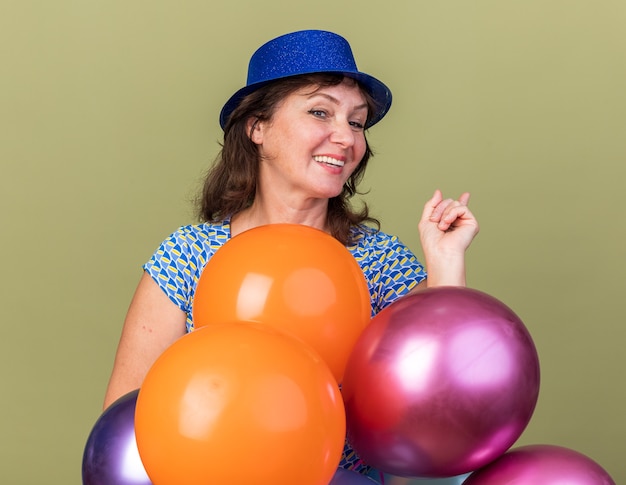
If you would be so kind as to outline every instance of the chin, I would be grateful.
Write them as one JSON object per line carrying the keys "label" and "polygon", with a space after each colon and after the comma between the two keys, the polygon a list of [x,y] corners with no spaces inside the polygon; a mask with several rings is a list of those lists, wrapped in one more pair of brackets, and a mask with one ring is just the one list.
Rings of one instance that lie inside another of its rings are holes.
{"label": "chin", "polygon": [[340,187],[332,187],[320,188],[318,192],[318,193],[323,194],[322,197],[330,199],[330,198],[334,198],[338,196],[342,193],[343,189],[343,185]]}
{"label": "chin", "polygon": [[329,192],[321,198],[330,199],[335,198],[339,196],[341,193],[341,191],[337,191],[339,192]]}

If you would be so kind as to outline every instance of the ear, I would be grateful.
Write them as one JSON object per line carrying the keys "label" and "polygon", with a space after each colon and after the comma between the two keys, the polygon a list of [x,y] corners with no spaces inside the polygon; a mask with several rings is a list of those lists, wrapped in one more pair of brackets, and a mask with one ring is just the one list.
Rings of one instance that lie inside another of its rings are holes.
{"label": "ear", "polygon": [[263,134],[262,123],[260,119],[256,117],[251,117],[248,121],[246,127],[248,135],[252,142],[258,145],[262,144],[263,140]]}

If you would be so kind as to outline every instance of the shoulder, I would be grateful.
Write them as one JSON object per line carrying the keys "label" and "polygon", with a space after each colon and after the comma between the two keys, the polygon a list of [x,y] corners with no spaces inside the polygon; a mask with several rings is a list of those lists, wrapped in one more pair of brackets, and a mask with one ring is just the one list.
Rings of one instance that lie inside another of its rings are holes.
{"label": "shoulder", "polygon": [[174,244],[182,246],[193,246],[199,244],[203,246],[222,246],[230,237],[230,226],[228,221],[227,222],[191,224],[182,226],[168,236],[166,242],[170,244]]}
{"label": "shoulder", "polygon": [[353,253],[367,252],[385,252],[390,250],[394,251],[400,248],[406,249],[406,246],[401,242],[397,236],[389,234],[377,229],[363,225],[353,227],[351,236],[354,244],[346,247]]}
{"label": "shoulder", "polygon": [[347,247],[364,271],[411,270],[411,271],[422,272],[423,268],[412,251],[396,236],[384,232],[367,226],[358,226],[354,228],[353,237],[354,244]]}
{"label": "shoulder", "polygon": [[372,303],[372,312],[375,314],[392,302],[409,291],[426,277],[424,269],[411,250],[401,242],[398,237],[366,226],[356,226],[353,231],[353,245],[347,247],[360,266],[368,282]]}
{"label": "shoulder", "polygon": [[347,248],[365,272],[376,270],[380,270],[390,264],[394,266],[401,265],[418,265],[415,255],[398,237],[364,225],[354,227],[352,235],[353,244]]}
{"label": "shoulder", "polygon": [[203,267],[211,256],[230,238],[230,230],[229,221],[215,223],[206,223],[183,225],[169,235],[161,244],[154,254],[152,259],[166,259],[168,262],[177,261],[185,264],[190,261]]}

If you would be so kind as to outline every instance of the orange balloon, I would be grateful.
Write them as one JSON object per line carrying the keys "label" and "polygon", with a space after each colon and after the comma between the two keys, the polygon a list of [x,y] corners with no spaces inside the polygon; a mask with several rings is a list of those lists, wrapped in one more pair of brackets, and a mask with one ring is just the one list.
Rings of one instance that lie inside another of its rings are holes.
{"label": "orange balloon", "polygon": [[135,431],[138,451],[147,474],[154,485],[251,485],[276,485],[282,483],[305,485],[326,484],[331,480],[340,462],[345,439],[345,411],[337,383],[327,366],[313,350],[298,339],[265,326],[245,323],[204,326],[182,337],[165,350],[150,369],[137,397],[135,416]]}
{"label": "orange balloon", "polygon": [[337,380],[341,382],[350,353],[357,339],[369,322],[371,313],[369,290],[362,271],[353,256],[339,241],[322,231],[301,225],[287,224],[276,224],[258,227],[239,234],[224,244],[208,262],[198,282],[193,305],[194,326],[240,321],[262,323],[294,335],[313,347],[327,363]]}

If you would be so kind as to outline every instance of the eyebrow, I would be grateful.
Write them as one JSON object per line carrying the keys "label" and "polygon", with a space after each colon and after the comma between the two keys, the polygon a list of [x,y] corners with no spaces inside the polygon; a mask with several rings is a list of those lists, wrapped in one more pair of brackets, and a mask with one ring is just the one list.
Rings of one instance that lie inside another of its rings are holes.
{"label": "eyebrow", "polygon": [[[317,91],[308,95],[309,100],[310,99],[319,96],[326,98],[334,104],[339,105],[340,101],[336,98],[326,93],[322,93]],[[354,107],[354,111],[355,111],[363,109],[369,109],[367,102],[362,104]]]}

